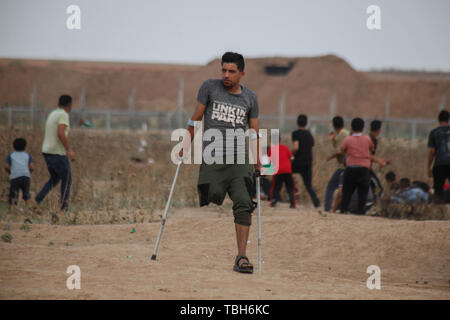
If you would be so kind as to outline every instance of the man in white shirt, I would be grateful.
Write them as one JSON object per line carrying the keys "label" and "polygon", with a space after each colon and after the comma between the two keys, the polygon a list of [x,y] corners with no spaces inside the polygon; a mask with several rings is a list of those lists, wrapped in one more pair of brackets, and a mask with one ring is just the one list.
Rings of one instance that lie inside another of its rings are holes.
{"label": "man in white shirt", "polygon": [[35,198],[35,201],[39,204],[45,198],[49,191],[61,181],[61,195],[60,199],[61,211],[68,210],[68,201],[72,179],[71,175],[70,160],[74,161],[76,157],[69,144],[67,137],[70,125],[69,120],[69,116],[72,106],[72,98],[67,95],[62,95],[59,99],[58,107],[50,113],[47,119],[45,129],[45,135],[42,148],[42,152],[50,174],[50,178]]}

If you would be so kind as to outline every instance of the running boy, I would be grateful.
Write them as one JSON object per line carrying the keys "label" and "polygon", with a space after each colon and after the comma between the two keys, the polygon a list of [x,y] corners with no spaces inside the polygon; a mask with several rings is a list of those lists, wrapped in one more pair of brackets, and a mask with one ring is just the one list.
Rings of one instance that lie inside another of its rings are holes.
{"label": "running boy", "polygon": [[17,203],[19,195],[19,190],[22,190],[23,199],[27,205],[29,204],[30,194],[29,192],[30,188],[31,173],[34,169],[34,165],[31,156],[25,152],[27,141],[22,138],[18,138],[13,141],[14,152],[10,153],[6,159],[5,167],[5,171],[10,174],[10,188],[8,202],[9,210],[11,210]]}

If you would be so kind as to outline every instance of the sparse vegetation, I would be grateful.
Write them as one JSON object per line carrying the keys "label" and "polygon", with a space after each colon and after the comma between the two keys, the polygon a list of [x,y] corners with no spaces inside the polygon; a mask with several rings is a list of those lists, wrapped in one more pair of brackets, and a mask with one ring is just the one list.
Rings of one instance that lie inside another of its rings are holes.
{"label": "sparse vegetation", "polygon": [[20,230],[22,230],[26,232],[29,232],[31,229],[30,225],[26,223],[24,224],[20,227]]}
{"label": "sparse vegetation", "polygon": [[[167,200],[176,167],[170,160],[171,149],[177,143],[170,141],[170,133],[114,131],[109,134],[103,131],[83,129],[73,129],[69,135],[78,158],[75,162],[71,163],[73,179],[70,200],[69,219],[60,219],[58,223],[79,224],[143,223],[159,220]],[[425,166],[427,153],[426,140],[381,139],[377,155],[381,157],[392,159],[392,164],[384,168],[374,165],[374,170],[383,184],[385,172],[394,170],[398,178],[408,177],[412,180],[421,180],[431,184],[431,180],[426,177]],[[43,132],[38,130],[0,129],[0,143],[5,147],[0,156],[5,158],[15,137],[24,136],[28,141],[27,151],[31,154],[35,162],[36,169],[32,176],[31,191],[33,197],[50,177],[40,152]],[[325,161],[327,155],[333,152],[326,136],[316,136],[316,144],[314,152],[313,185],[319,197],[323,202],[326,185],[335,168],[335,163]],[[186,165],[182,167],[176,187],[172,207],[198,207],[197,183],[199,165]],[[387,211],[376,205],[374,215],[392,218],[425,219],[448,219],[445,206],[435,206],[430,205],[417,207],[394,206]],[[33,217],[34,221],[50,223],[51,219],[49,212],[58,212],[59,185],[48,196],[41,205],[43,213]],[[5,182],[0,186],[0,197],[6,203],[9,188],[7,173],[0,171],[0,180]],[[300,178],[297,178],[300,195],[299,204],[311,205],[311,201]],[[6,205],[1,205],[0,214],[3,218],[16,219],[15,215],[7,215],[5,211]],[[148,145],[143,152],[138,152],[141,139],[145,139]],[[290,147],[290,136],[285,136],[284,140]],[[143,161],[135,161],[136,157]],[[148,158],[154,161],[148,163]],[[224,203],[225,208],[229,203]]]}
{"label": "sparse vegetation", "polygon": [[4,233],[1,237],[1,238],[4,242],[11,243],[11,242],[13,238],[13,236],[9,233],[8,232]]}

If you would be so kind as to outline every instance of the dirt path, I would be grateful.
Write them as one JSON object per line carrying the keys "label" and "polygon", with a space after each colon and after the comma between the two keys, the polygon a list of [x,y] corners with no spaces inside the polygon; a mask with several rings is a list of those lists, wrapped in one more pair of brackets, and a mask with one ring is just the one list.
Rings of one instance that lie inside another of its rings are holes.
{"label": "dirt path", "polygon": [[[222,207],[178,210],[169,214],[156,261],[150,259],[161,222],[135,224],[58,226],[41,224],[33,224],[28,232],[20,228],[23,224],[9,224],[9,231],[1,230],[0,234],[8,232],[13,236],[12,243],[0,242],[0,299],[289,299],[450,299],[450,221],[412,221],[348,215],[324,214],[306,208],[290,209],[282,203],[276,210],[265,206],[263,210],[262,245],[263,267],[262,274],[244,275],[232,272],[235,250],[235,234],[230,209]],[[81,272],[81,290],[68,290],[65,283],[69,276],[66,272],[69,265],[79,265]],[[369,290],[366,285],[369,275],[366,270],[372,264],[381,268],[381,290]],[[254,217],[248,250],[248,255],[257,268],[256,217]]]}

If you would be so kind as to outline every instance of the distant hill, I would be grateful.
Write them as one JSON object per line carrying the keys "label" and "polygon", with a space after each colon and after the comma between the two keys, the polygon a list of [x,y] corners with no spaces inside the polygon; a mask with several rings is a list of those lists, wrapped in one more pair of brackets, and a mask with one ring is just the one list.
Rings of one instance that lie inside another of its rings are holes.
{"label": "distant hill", "polygon": [[[286,92],[286,113],[293,115],[304,113],[311,115],[328,115],[330,110],[330,101],[335,92],[337,97],[337,106],[336,113],[346,116],[384,117],[386,96],[390,96],[390,117],[435,118],[444,95],[447,108],[450,100],[450,74],[410,71],[387,71],[359,72],[353,68],[343,59],[333,55],[314,57],[282,58],[277,57],[246,59],[246,74],[242,82],[246,86],[258,94],[261,114],[277,114],[279,101],[283,92]],[[216,59],[203,66],[187,65],[96,62],[0,59],[0,107],[11,105],[29,105],[32,86],[36,86],[39,105],[45,107],[51,107],[55,105],[60,94],[65,93],[74,96],[74,107],[78,108],[81,89],[86,88],[86,103],[88,108],[121,109],[128,109],[128,97],[134,87],[136,91],[135,102],[137,110],[175,110],[177,106],[179,78],[185,77],[184,103],[186,112],[191,112],[195,109],[197,90],[205,79],[220,77],[220,60]]]}

